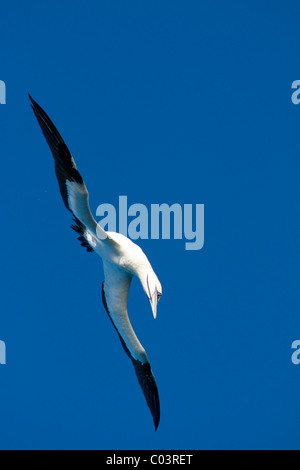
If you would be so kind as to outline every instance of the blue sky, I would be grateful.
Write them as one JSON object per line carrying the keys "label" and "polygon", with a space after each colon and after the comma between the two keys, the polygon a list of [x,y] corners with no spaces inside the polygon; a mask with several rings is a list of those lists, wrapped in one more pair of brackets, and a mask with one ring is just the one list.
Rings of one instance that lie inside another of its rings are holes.
{"label": "blue sky", "polygon": [[[23,448],[176,449],[300,448],[300,367],[291,363],[291,343],[300,338],[299,251],[300,108],[291,103],[292,82],[300,78],[300,55],[299,2],[261,1],[242,2],[202,1],[51,1],[51,5],[33,0],[2,2],[0,25],[1,55],[0,78],[7,86],[7,105],[0,105],[1,198],[2,202],[0,339],[6,342],[8,364],[0,366],[0,449]],[[149,258],[164,288],[155,322],[148,301],[136,279],[129,295],[129,314],[136,332],[146,349],[158,384],[161,402],[161,423],[156,433],[132,368],[101,302],[102,264],[99,257],[82,249],[70,227],[71,219],[60,198],[50,152],[29,106],[28,91],[54,121],[70,149],[89,190],[92,212],[103,202],[117,204],[120,195],[128,196],[128,203],[205,204],[205,245],[201,251],[185,251],[184,240],[143,240],[138,242]]]}

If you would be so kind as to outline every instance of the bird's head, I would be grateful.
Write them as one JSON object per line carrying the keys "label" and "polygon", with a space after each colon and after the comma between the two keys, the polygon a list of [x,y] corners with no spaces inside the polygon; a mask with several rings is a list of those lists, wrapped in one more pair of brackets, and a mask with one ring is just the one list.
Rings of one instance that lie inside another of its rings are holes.
{"label": "bird's head", "polygon": [[146,280],[145,284],[144,289],[149,299],[151,306],[154,318],[156,318],[157,312],[157,304],[162,294],[162,287],[160,282],[152,269],[147,271],[146,276]]}

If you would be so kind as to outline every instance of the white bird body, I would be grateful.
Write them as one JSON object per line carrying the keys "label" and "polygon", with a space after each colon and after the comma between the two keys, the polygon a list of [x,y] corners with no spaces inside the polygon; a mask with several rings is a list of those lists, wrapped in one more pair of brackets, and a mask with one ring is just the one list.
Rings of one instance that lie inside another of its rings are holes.
{"label": "white bird body", "polygon": [[[105,278],[105,295],[107,303],[109,306],[109,314],[118,331],[124,340],[133,358],[144,362],[148,360],[146,353],[139,341],[132,327],[128,317],[127,306],[128,295],[132,278],[135,274],[139,279],[148,297],[154,293],[148,290],[147,277],[151,276],[151,280],[161,293],[162,291],[161,285],[147,257],[140,247],[128,238],[121,234],[114,232],[106,231],[107,239],[117,243],[99,239],[96,233],[88,229],[85,234],[85,237],[96,253],[102,258]],[[154,318],[156,318],[156,308],[153,312]],[[99,225],[95,231],[99,230]]]}
{"label": "white bird body", "polygon": [[73,215],[75,224],[71,227],[80,234],[79,239],[87,251],[95,251],[103,260],[105,280],[102,285],[102,297],[104,306],[119,336],[126,353],[131,359],[135,369],[137,377],[144,394],[152,415],[156,431],[160,418],[160,407],[157,386],[145,350],[139,341],[130,323],[127,310],[127,302],[131,281],[134,275],[139,278],[143,288],[150,301],[154,318],[156,318],[158,301],[162,293],[161,285],[147,257],[140,247],[123,235],[115,232],[104,231],[96,222],[91,213],[89,206],[89,197],[87,189],[77,169],[74,161],[66,145],[51,120],[39,105],[30,96],[32,107],[55,160],[55,169],[61,194],[66,207]]}

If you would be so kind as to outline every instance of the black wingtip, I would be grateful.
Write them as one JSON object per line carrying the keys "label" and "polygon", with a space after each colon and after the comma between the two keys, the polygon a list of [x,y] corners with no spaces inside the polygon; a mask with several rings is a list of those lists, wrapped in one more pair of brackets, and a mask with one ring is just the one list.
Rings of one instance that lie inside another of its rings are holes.
{"label": "black wingtip", "polygon": [[28,96],[31,102],[31,107],[36,115],[38,111],[39,112],[41,113],[42,109],[39,105],[32,97],[28,92]]}
{"label": "black wingtip", "polygon": [[31,96],[29,92],[28,95],[28,96],[31,102],[31,105],[30,105],[34,112],[35,102],[34,100]]}
{"label": "black wingtip", "polygon": [[158,390],[154,375],[151,369],[149,362],[143,363],[131,357],[132,362],[134,366],[137,378],[146,399],[147,404],[149,408],[153,419],[155,430],[156,431],[158,427],[160,420],[160,404]]}
{"label": "black wingtip", "polygon": [[160,417],[159,417],[155,419],[153,417],[153,420],[155,429],[155,433],[157,430],[159,425],[160,419]]}
{"label": "black wingtip", "polygon": [[37,104],[36,103],[35,101],[30,94],[29,92],[28,95],[28,96],[32,104],[31,106],[34,107],[32,106]]}

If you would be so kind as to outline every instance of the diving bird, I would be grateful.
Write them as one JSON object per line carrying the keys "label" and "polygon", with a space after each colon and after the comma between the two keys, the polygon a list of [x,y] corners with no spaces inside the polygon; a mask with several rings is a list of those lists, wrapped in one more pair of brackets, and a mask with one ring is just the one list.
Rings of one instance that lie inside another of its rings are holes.
{"label": "diving bird", "polygon": [[79,235],[78,239],[88,252],[94,251],[102,258],[104,270],[104,280],[102,284],[102,298],[105,309],[120,338],[123,348],[133,364],[137,378],[151,413],[156,431],[160,418],[160,405],[157,385],[145,350],[139,341],[133,329],[128,316],[127,307],[127,300],[131,282],[134,275],[138,277],[150,302],[154,318],[156,318],[157,310],[157,304],[162,294],[162,287],[148,259],[140,247],[122,234],[104,230],[97,224],[90,211],[88,191],[71,154],[58,131],[46,113],[36,102],[29,94],[31,105],[41,129],[53,155],[55,163],[55,171],[63,201],[66,207],[72,214],[74,224],[70,226]]}

